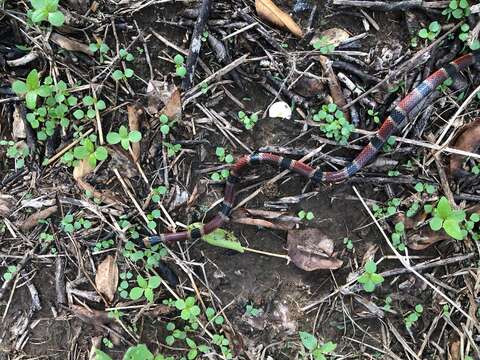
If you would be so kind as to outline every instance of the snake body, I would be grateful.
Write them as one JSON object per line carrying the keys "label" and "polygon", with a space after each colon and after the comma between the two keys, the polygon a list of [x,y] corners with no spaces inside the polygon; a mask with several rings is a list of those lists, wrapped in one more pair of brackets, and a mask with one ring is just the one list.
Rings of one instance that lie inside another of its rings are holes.
{"label": "snake body", "polygon": [[149,246],[161,242],[173,242],[199,238],[210,233],[227,222],[235,200],[235,186],[239,183],[242,172],[251,165],[266,164],[276,165],[283,169],[288,169],[305,177],[314,183],[332,183],[341,181],[356,173],[376,155],[391,135],[402,126],[410,111],[447,79],[452,77],[474,63],[480,63],[480,51],[476,51],[458,58],[435,72],[422,82],[405,97],[400,102],[385,120],[380,128],[370,141],[349,165],[340,170],[326,173],[319,168],[314,168],[302,162],[270,153],[256,153],[239,158],[232,168],[226,182],[222,207],[216,216],[202,227],[181,232],[164,234],[157,236],[151,236],[144,239],[145,246]]}

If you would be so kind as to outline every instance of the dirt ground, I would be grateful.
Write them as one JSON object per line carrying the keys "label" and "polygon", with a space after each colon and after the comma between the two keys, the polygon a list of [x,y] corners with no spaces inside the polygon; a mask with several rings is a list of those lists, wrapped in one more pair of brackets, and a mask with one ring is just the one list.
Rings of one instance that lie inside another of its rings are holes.
{"label": "dirt ground", "polygon": [[[310,192],[316,192],[298,203],[281,205],[293,217],[301,210],[312,211],[316,218],[298,228],[317,228],[333,241],[337,258],[344,262],[339,270],[303,271],[283,258],[248,252],[242,254],[197,241],[170,247],[203,283],[195,282],[205,299],[215,299],[216,309],[222,309],[227,322],[222,333],[228,334],[234,354],[242,359],[299,359],[302,348],[298,335],[299,331],[312,332],[322,342],[332,341],[338,344],[333,358],[388,359],[394,354],[401,359],[414,358],[426,336],[443,345],[428,345],[420,359],[461,359],[449,355],[451,344],[457,341],[465,320],[458,312],[442,326],[433,327],[445,302],[413,274],[404,274],[389,278],[372,294],[356,291],[342,295],[339,290],[373,253],[377,259],[387,256],[379,265],[379,271],[402,268],[353,190],[354,185],[364,198],[383,202],[393,197],[406,195],[413,186],[394,183],[387,186],[373,182],[349,182],[315,187],[297,175],[289,174],[246,204],[245,208],[275,210],[267,205],[278,199]],[[56,255],[36,254],[30,259],[13,291],[0,304],[2,319],[0,330],[0,359],[88,359],[94,337],[105,336],[106,330],[75,312],[58,306],[56,287]],[[223,184],[212,183],[204,169],[217,165],[214,146],[225,146],[236,158],[246,153],[240,145],[233,147],[215,127],[198,124],[195,137],[189,123],[206,116],[194,105],[188,105],[183,114],[184,130],[175,130],[175,141],[196,139],[203,142],[185,146],[188,151],[175,167],[176,177],[170,180],[192,196],[196,187],[199,194],[194,203],[171,211],[169,216],[183,224],[203,220],[207,209],[222,196]],[[66,166],[42,168],[37,157],[25,172],[16,173],[1,164],[0,191],[15,197],[13,221],[17,226],[35,209],[21,209],[22,200],[34,199],[51,200],[62,198],[85,199]],[[190,27],[168,24],[179,21],[179,14],[191,4],[183,2],[153,4],[138,12],[116,16],[114,20],[127,25],[128,31],[118,31],[119,43],[128,44],[136,34],[135,24],[148,35],[153,30],[181,48],[188,49]],[[388,67],[374,69],[379,60],[387,51],[397,55],[408,50],[411,36],[402,12],[365,11],[378,23],[381,31],[370,30],[358,50],[370,54],[364,61],[372,65],[368,73],[382,79],[388,74]],[[254,130],[236,134],[244,144],[254,151],[265,146],[303,147],[313,149],[319,146],[314,136],[319,133],[315,127],[303,132],[303,121],[260,118]],[[104,254],[93,257],[85,252],[97,241],[108,237],[110,230],[99,226],[74,240],[59,231],[55,241],[67,263],[65,276],[72,281],[80,272],[91,275],[78,289],[92,291],[92,265],[100,262]],[[179,356],[176,347],[165,346],[165,325],[173,316],[160,310],[161,299],[171,296],[162,288],[156,306],[144,306],[134,327],[140,343],[145,343],[152,349]],[[308,10],[292,13],[295,20],[303,26],[307,24],[312,3],[318,7],[318,14],[313,29],[343,28],[353,36],[365,32],[358,9],[339,10],[326,1],[306,1]],[[226,226],[244,246],[275,254],[287,255],[287,231],[231,223]],[[240,99],[247,112],[265,111],[274,98],[261,87],[250,63],[241,69],[246,74],[243,88],[230,84],[228,89],[236,99]],[[35,228],[14,239],[3,224],[0,243],[0,264],[3,268],[21,259],[36,243],[41,229]],[[414,263],[476,251],[476,244],[447,241],[425,250],[408,252]],[[477,286],[471,279],[462,280],[455,272],[476,273],[477,254],[457,267],[438,267],[434,274],[438,278],[446,274],[459,277],[441,288],[455,300],[464,287]],[[127,111],[120,106],[126,102],[147,106],[146,84],[136,78],[129,82],[136,95],[118,92],[112,123],[125,123]],[[161,80],[172,72],[172,64],[165,61],[166,54],[174,54],[169,47],[152,35],[147,42],[155,78]],[[254,169],[240,187],[253,186],[238,197],[245,198],[264,181],[277,175],[277,168],[260,166]],[[241,108],[226,96],[217,103],[207,96],[196,101],[232,119]],[[112,171],[102,166],[92,179],[92,183],[122,194],[122,200],[129,203]],[[131,66],[139,77],[147,80],[150,76],[145,54],[134,46],[135,60]],[[403,316],[420,302],[426,310],[414,329],[406,330]],[[287,45],[287,52],[303,51],[310,46],[295,39],[286,31],[276,31],[276,36]],[[178,276],[183,291],[191,292],[192,280],[170,256],[165,262]],[[163,172],[152,157],[145,155],[143,164],[149,179],[162,178]],[[158,139],[158,130],[147,120],[148,144],[142,144],[142,150],[147,153]],[[382,308],[386,296],[392,296],[396,310],[379,317],[371,308]],[[141,199],[149,193],[139,175],[128,181]],[[341,158],[351,158],[357,152],[328,145],[323,150]],[[32,300],[25,278],[36,287],[42,308],[32,313]],[[201,54],[202,61],[213,70],[221,68],[207,47]],[[122,340],[107,352],[114,359],[121,359],[128,345]],[[105,310],[105,304],[82,299],[78,305],[99,310]],[[292,9],[302,1],[275,1],[282,9]],[[250,46],[252,57],[263,56],[266,42],[255,48]],[[399,161],[411,152],[400,150],[411,145],[403,144],[392,157]],[[130,205],[122,211],[141,221],[134,208]],[[87,80],[95,74],[94,68],[87,72],[82,68],[81,77]],[[140,304],[119,299],[115,306],[135,306]],[[249,316],[245,309],[250,305],[259,311],[259,316]],[[119,267],[124,271],[131,263],[119,257]],[[344,244],[344,238],[352,239],[354,250],[348,250]],[[21,349],[15,349],[21,335],[27,336]],[[317,62],[309,72],[322,74],[320,66]],[[358,177],[382,175],[380,171],[367,172]],[[101,9],[106,13],[115,6],[106,2]],[[275,53],[284,71],[288,63]],[[317,159],[315,166],[329,166],[323,160]],[[218,2],[219,9],[228,8],[229,3]],[[472,339],[472,344],[478,344],[476,329]],[[307,307],[325,298],[322,303],[303,311]],[[366,130],[374,130],[377,125],[369,123]],[[1,129],[5,135],[11,126],[5,125]],[[422,14],[421,18],[430,19],[436,15]],[[136,309],[127,315],[131,318],[137,316]],[[115,43],[110,31],[106,40]],[[384,94],[376,94],[377,100],[384,100]],[[60,222],[61,214],[50,217]],[[252,1],[243,1],[244,5],[252,7]],[[445,331],[447,326],[458,329]],[[291,56],[294,62],[301,56]],[[422,174],[411,172],[414,178]],[[477,107],[470,110],[478,114]],[[297,141],[289,142],[301,134]]]}

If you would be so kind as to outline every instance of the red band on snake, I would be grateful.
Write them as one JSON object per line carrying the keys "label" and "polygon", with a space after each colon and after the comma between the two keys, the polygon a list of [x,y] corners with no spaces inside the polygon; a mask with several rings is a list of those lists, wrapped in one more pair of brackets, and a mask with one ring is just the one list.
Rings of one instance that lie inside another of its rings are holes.
{"label": "red band on snake", "polygon": [[391,135],[404,124],[410,111],[447,79],[452,78],[459,72],[471,65],[480,62],[480,50],[457,59],[432,74],[415,88],[401,101],[384,121],[381,127],[369,142],[350,164],[340,170],[332,172],[323,172],[318,168],[313,168],[302,162],[269,153],[257,153],[241,157],[234,165],[226,182],[222,208],[216,216],[202,227],[182,232],[164,234],[145,238],[144,242],[146,246],[152,245],[161,242],[173,242],[200,238],[220,227],[226,222],[235,202],[235,186],[239,182],[243,171],[251,165],[264,164],[278,165],[281,169],[288,169],[305,177],[315,183],[325,182],[330,183],[339,182],[355,174],[376,155]]}

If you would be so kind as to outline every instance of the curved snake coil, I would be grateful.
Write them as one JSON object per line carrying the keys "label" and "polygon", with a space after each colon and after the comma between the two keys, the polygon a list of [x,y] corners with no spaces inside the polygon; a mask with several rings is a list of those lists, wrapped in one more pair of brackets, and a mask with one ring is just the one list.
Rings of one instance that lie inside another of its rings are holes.
{"label": "curved snake coil", "polygon": [[402,126],[410,111],[422,100],[446,80],[474,63],[480,63],[480,50],[466,55],[455,60],[431,75],[421,83],[401,101],[385,120],[380,128],[370,141],[349,165],[340,170],[332,172],[324,172],[318,168],[313,168],[302,162],[269,153],[257,153],[241,157],[234,165],[226,182],[224,193],[224,199],[221,211],[210,221],[201,227],[181,232],[164,234],[145,238],[143,243],[147,246],[161,242],[172,242],[200,238],[204,235],[210,233],[228,221],[228,217],[233,207],[235,199],[235,185],[239,182],[242,171],[250,165],[265,164],[277,165],[282,169],[288,169],[305,177],[315,183],[325,182],[329,183],[342,181],[356,173],[378,153],[387,140],[396,130]]}

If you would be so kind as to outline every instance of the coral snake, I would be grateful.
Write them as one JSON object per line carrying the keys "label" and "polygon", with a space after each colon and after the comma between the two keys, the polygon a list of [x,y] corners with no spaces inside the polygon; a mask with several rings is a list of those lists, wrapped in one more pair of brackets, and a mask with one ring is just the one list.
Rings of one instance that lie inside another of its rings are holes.
{"label": "coral snake", "polygon": [[330,183],[342,181],[356,173],[377,154],[387,140],[403,123],[410,111],[447,79],[452,78],[459,72],[475,63],[480,63],[480,49],[472,53],[462,56],[435,72],[417,86],[404,98],[399,103],[385,120],[380,128],[370,141],[349,165],[340,170],[331,172],[325,172],[318,168],[313,168],[305,163],[270,153],[256,153],[241,157],[234,165],[226,182],[222,207],[216,216],[202,227],[180,232],[170,233],[147,237],[143,240],[146,246],[153,245],[160,242],[172,242],[200,238],[204,235],[210,233],[227,222],[235,200],[235,186],[239,182],[242,171],[250,165],[267,164],[277,165],[282,169],[287,169],[299,174],[318,184],[324,182]]}

